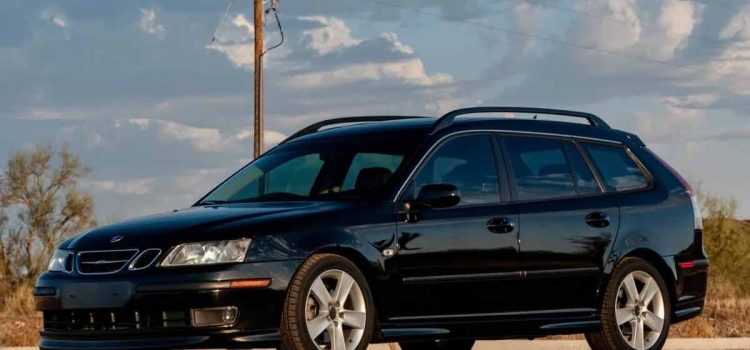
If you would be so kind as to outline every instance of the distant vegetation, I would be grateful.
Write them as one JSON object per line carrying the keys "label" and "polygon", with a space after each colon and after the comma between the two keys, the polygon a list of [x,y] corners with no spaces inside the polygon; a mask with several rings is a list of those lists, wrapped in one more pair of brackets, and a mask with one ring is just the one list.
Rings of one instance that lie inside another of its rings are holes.
{"label": "distant vegetation", "polygon": [[726,284],[732,287],[734,296],[741,296],[750,297],[750,222],[735,220],[737,204],[736,200],[723,198],[705,194],[701,194],[700,198],[703,209],[705,232],[705,244],[711,264],[710,277],[714,284]]}
{"label": "distant vegetation", "polygon": [[7,162],[7,166],[0,175],[0,308],[5,314],[26,315],[34,314],[31,292],[36,277],[45,270],[51,256],[58,245],[65,239],[95,225],[93,200],[89,194],[79,191],[78,186],[79,180],[90,172],[66,146],[56,151],[49,145],[40,145],[31,149],[19,151]]}

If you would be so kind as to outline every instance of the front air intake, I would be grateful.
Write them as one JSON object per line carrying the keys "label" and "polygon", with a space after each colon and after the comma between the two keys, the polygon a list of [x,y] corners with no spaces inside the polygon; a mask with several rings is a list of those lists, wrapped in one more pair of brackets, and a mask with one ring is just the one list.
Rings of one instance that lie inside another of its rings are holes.
{"label": "front air intake", "polygon": [[146,269],[154,263],[161,253],[160,249],[153,248],[142,251],[130,264],[129,267],[130,270],[139,270]]}

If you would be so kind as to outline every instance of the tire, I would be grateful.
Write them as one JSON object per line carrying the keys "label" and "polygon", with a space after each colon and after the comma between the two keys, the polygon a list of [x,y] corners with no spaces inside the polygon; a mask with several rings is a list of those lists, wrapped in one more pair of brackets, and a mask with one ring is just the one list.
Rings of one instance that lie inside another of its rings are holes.
{"label": "tire", "polygon": [[[375,321],[375,310],[370,289],[364,276],[354,263],[342,256],[331,254],[317,254],[309,258],[304,262],[290,282],[282,314],[281,329],[281,348],[285,350],[318,350],[320,345],[326,345],[329,350],[363,350],[367,348],[372,337]],[[347,289],[347,293],[339,298],[335,297]]]}
{"label": "tire", "polygon": [[600,332],[586,334],[586,339],[590,347],[594,350],[628,349],[645,350],[662,350],[668,336],[671,317],[671,303],[669,291],[663,278],[657,269],[645,260],[638,258],[625,258],[614,271],[607,285],[601,308],[601,316],[602,328]]}
{"label": "tire", "polygon": [[399,343],[401,350],[471,350],[475,344],[475,340],[435,340],[433,341],[402,342]]}

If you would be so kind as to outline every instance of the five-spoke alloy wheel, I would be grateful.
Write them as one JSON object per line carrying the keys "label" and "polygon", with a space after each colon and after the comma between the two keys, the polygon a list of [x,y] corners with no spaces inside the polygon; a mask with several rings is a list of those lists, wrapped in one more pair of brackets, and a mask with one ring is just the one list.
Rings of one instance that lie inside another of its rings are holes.
{"label": "five-spoke alloy wheel", "polygon": [[613,273],[605,294],[602,307],[602,332],[587,334],[586,338],[593,350],[613,349],[657,350],[662,348],[668,335],[671,310],[668,291],[659,271],[646,261],[638,258],[625,258]]}
{"label": "five-spoke alloy wheel", "polygon": [[306,324],[309,336],[320,349],[345,350],[353,350],[363,337],[366,321],[367,310],[364,296],[357,282],[347,272],[333,269],[325,271],[315,279],[308,293],[306,308]]}
{"label": "five-spoke alloy wheel", "polygon": [[340,256],[331,254],[320,254],[309,258],[295,275],[288,293],[282,323],[282,348],[289,349],[360,350],[366,348],[371,338],[374,321],[374,309],[370,292],[366,280],[354,263]]}
{"label": "five-spoke alloy wheel", "polygon": [[627,275],[621,284],[618,292],[615,313],[616,320],[620,331],[620,335],[625,339],[632,348],[640,350],[650,349],[658,340],[664,326],[664,301],[663,296],[655,280],[648,273],[641,271],[634,271]]}

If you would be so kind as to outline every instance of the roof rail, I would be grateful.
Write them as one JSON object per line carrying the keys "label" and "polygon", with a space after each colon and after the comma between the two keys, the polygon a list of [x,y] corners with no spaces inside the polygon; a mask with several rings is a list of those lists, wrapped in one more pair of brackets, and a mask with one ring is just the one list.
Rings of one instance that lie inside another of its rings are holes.
{"label": "roof rail", "polygon": [[542,108],[522,107],[474,107],[455,110],[448,113],[438,119],[433,128],[433,134],[452,125],[455,118],[462,115],[485,113],[514,113],[537,114],[554,115],[579,118],[583,118],[587,120],[591,126],[609,129],[610,127],[607,123],[597,116],[593,114],[583,112],[564,110]]}
{"label": "roof rail", "polygon": [[427,117],[415,116],[356,116],[352,117],[345,117],[326,120],[312,124],[293,134],[279,144],[282,144],[297,138],[314,133],[327,126],[342,124],[366,122],[374,122],[398,120],[420,118],[425,118]]}

